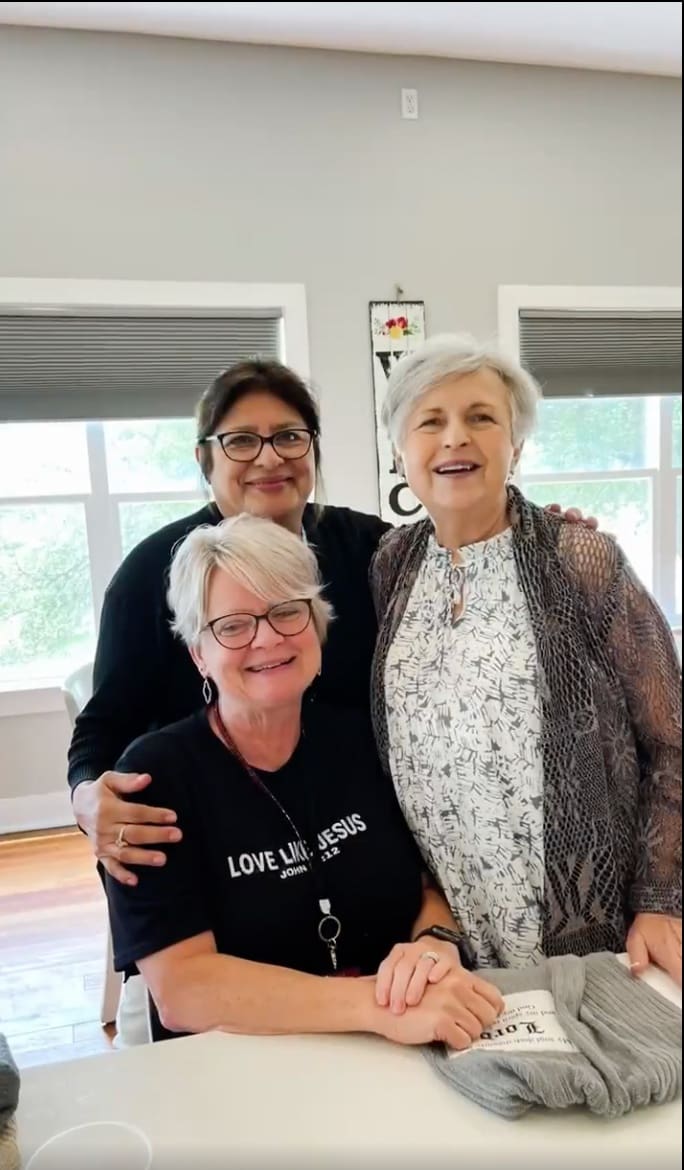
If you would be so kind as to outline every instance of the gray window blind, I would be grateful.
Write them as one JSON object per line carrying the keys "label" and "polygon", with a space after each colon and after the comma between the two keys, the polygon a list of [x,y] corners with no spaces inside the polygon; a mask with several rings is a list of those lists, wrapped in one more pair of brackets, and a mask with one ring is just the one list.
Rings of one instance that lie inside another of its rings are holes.
{"label": "gray window blind", "polygon": [[87,312],[80,310],[73,312],[1,311],[0,316],[0,419],[7,421],[185,417],[192,415],[197,398],[216,375],[235,361],[250,357],[280,358],[282,352],[280,311],[271,309],[227,316],[215,311],[126,310]]}
{"label": "gray window blind", "polygon": [[551,311],[529,309],[520,312],[520,346],[521,362],[540,382],[546,397],[623,396],[677,394],[681,392],[682,345],[681,312]]}

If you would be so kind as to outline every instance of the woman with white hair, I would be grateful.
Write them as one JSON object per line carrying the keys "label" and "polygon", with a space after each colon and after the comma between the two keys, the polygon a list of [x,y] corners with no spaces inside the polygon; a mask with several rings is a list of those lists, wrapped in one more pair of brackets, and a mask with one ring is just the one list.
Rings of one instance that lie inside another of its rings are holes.
{"label": "woman with white hair", "polygon": [[[265,519],[241,515],[215,526],[196,527],[177,549],[170,568],[169,599],[175,627],[203,680],[206,708],[134,742],[116,765],[121,773],[148,773],[155,803],[176,809],[183,824],[183,839],[168,850],[165,865],[141,867],[137,885],[124,885],[108,874],[107,889],[117,970],[138,964],[167,1032],[199,1032],[211,1029],[256,1033],[370,1031],[409,1045],[439,1038],[464,1049],[496,1018],[502,1002],[498,992],[461,966],[456,925],[443,897],[423,879],[424,866],[379,763],[369,721],[362,713],[302,700],[318,674],[331,608],[323,597],[314,553],[297,535]],[[371,976],[380,970],[377,980],[327,978],[339,974]]]}
{"label": "woman with white hair", "polygon": [[612,538],[580,526],[570,526],[526,500],[511,482],[526,439],[534,426],[539,388],[527,373],[496,350],[459,335],[433,338],[395,366],[389,381],[383,416],[407,481],[430,518],[384,536],[370,571],[380,626],[373,671],[373,705],[377,740],[409,825],[481,965],[522,966],[547,955],[628,950],[635,971],[652,961],[681,981],[681,672],[670,629]]}

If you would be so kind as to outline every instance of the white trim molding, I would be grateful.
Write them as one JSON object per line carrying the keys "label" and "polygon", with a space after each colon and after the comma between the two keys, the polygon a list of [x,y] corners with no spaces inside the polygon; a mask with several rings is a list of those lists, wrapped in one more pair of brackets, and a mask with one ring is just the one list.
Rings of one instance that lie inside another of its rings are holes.
{"label": "white trim molding", "polygon": [[3,307],[43,309],[47,312],[62,308],[169,308],[243,310],[254,309],[274,309],[281,312],[283,324],[284,360],[303,377],[308,378],[310,374],[309,346],[305,286],[300,283],[246,283],[36,278],[0,278],[0,312]]}
{"label": "white trim molding", "polygon": [[65,703],[59,686],[36,682],[35,685],[28,684],[21,687],[17,682],[6,688],[0,687],[0,718],[39,714],[48,714],[62,711],[66,714]]}
{"label": "white trim molding", "polygon": [[601,310],[667,311],[682,310],[682,287],[596,286],[564,286],[502,285],[498,287],[498,333],[503,349],[519,360],[519,314],[522,309]]}
{"label": "white trim molding", "polygon": [[75,824],[71,803],[70,793],[66,786],[61,790],[47,793],[0,799],[0,839],[5,835],[71,826]]}

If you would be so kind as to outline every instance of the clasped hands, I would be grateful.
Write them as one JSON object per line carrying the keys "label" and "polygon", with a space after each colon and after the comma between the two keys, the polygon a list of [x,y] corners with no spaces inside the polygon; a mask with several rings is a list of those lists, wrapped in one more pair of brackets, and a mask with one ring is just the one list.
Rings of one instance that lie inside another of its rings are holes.
{"label": "clasped hands", "polygon": [[504,1006],[502,997],[495,987],[462,966],[457,947],[451,943],[424,936],[416,942],[396,945],[380,966],[375,981],[375,1000],[377,1007],[383,1009],[381,1032],[389,1038],[405,1044],[419,1044],[441,1041],[458,1050],[467,1049],[497,1019]]}

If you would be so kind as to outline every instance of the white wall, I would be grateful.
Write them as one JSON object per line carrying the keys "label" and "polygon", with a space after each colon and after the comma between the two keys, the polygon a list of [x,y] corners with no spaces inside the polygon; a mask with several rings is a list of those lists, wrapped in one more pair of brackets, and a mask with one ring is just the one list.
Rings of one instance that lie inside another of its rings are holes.
{"label": "white wall", "polygon": [[[307,288],[312,372],[322,392],[325,472],[329,501],[372,510],[377,502],[367,315],[369,299],[390,298],[398,281],[409,298],[425,299],[430,332],[457,327],[488,335],[495,330],[498,284],[678,285],[681,281],[680,82],[668,79],[93,34],[0,28],[0,275],[25,276],[304,282]],[[61,784],[62,766],[54,741],[42,738],[43,718],[24,721],[23,735],[35,754],[30,769],[17,767],[18,737],[0,720],[2,794],[51,791]],[[416,123],[399,119],[399,90],[404,85],[419,90],[420,118]]]}
{"label": "white wall", "polygon": [[45,828],[68,823],[72,820],[70,798],[64,781],[66,754],[70,737],[70,727],[65,711],[0,718],[0,834]]}

